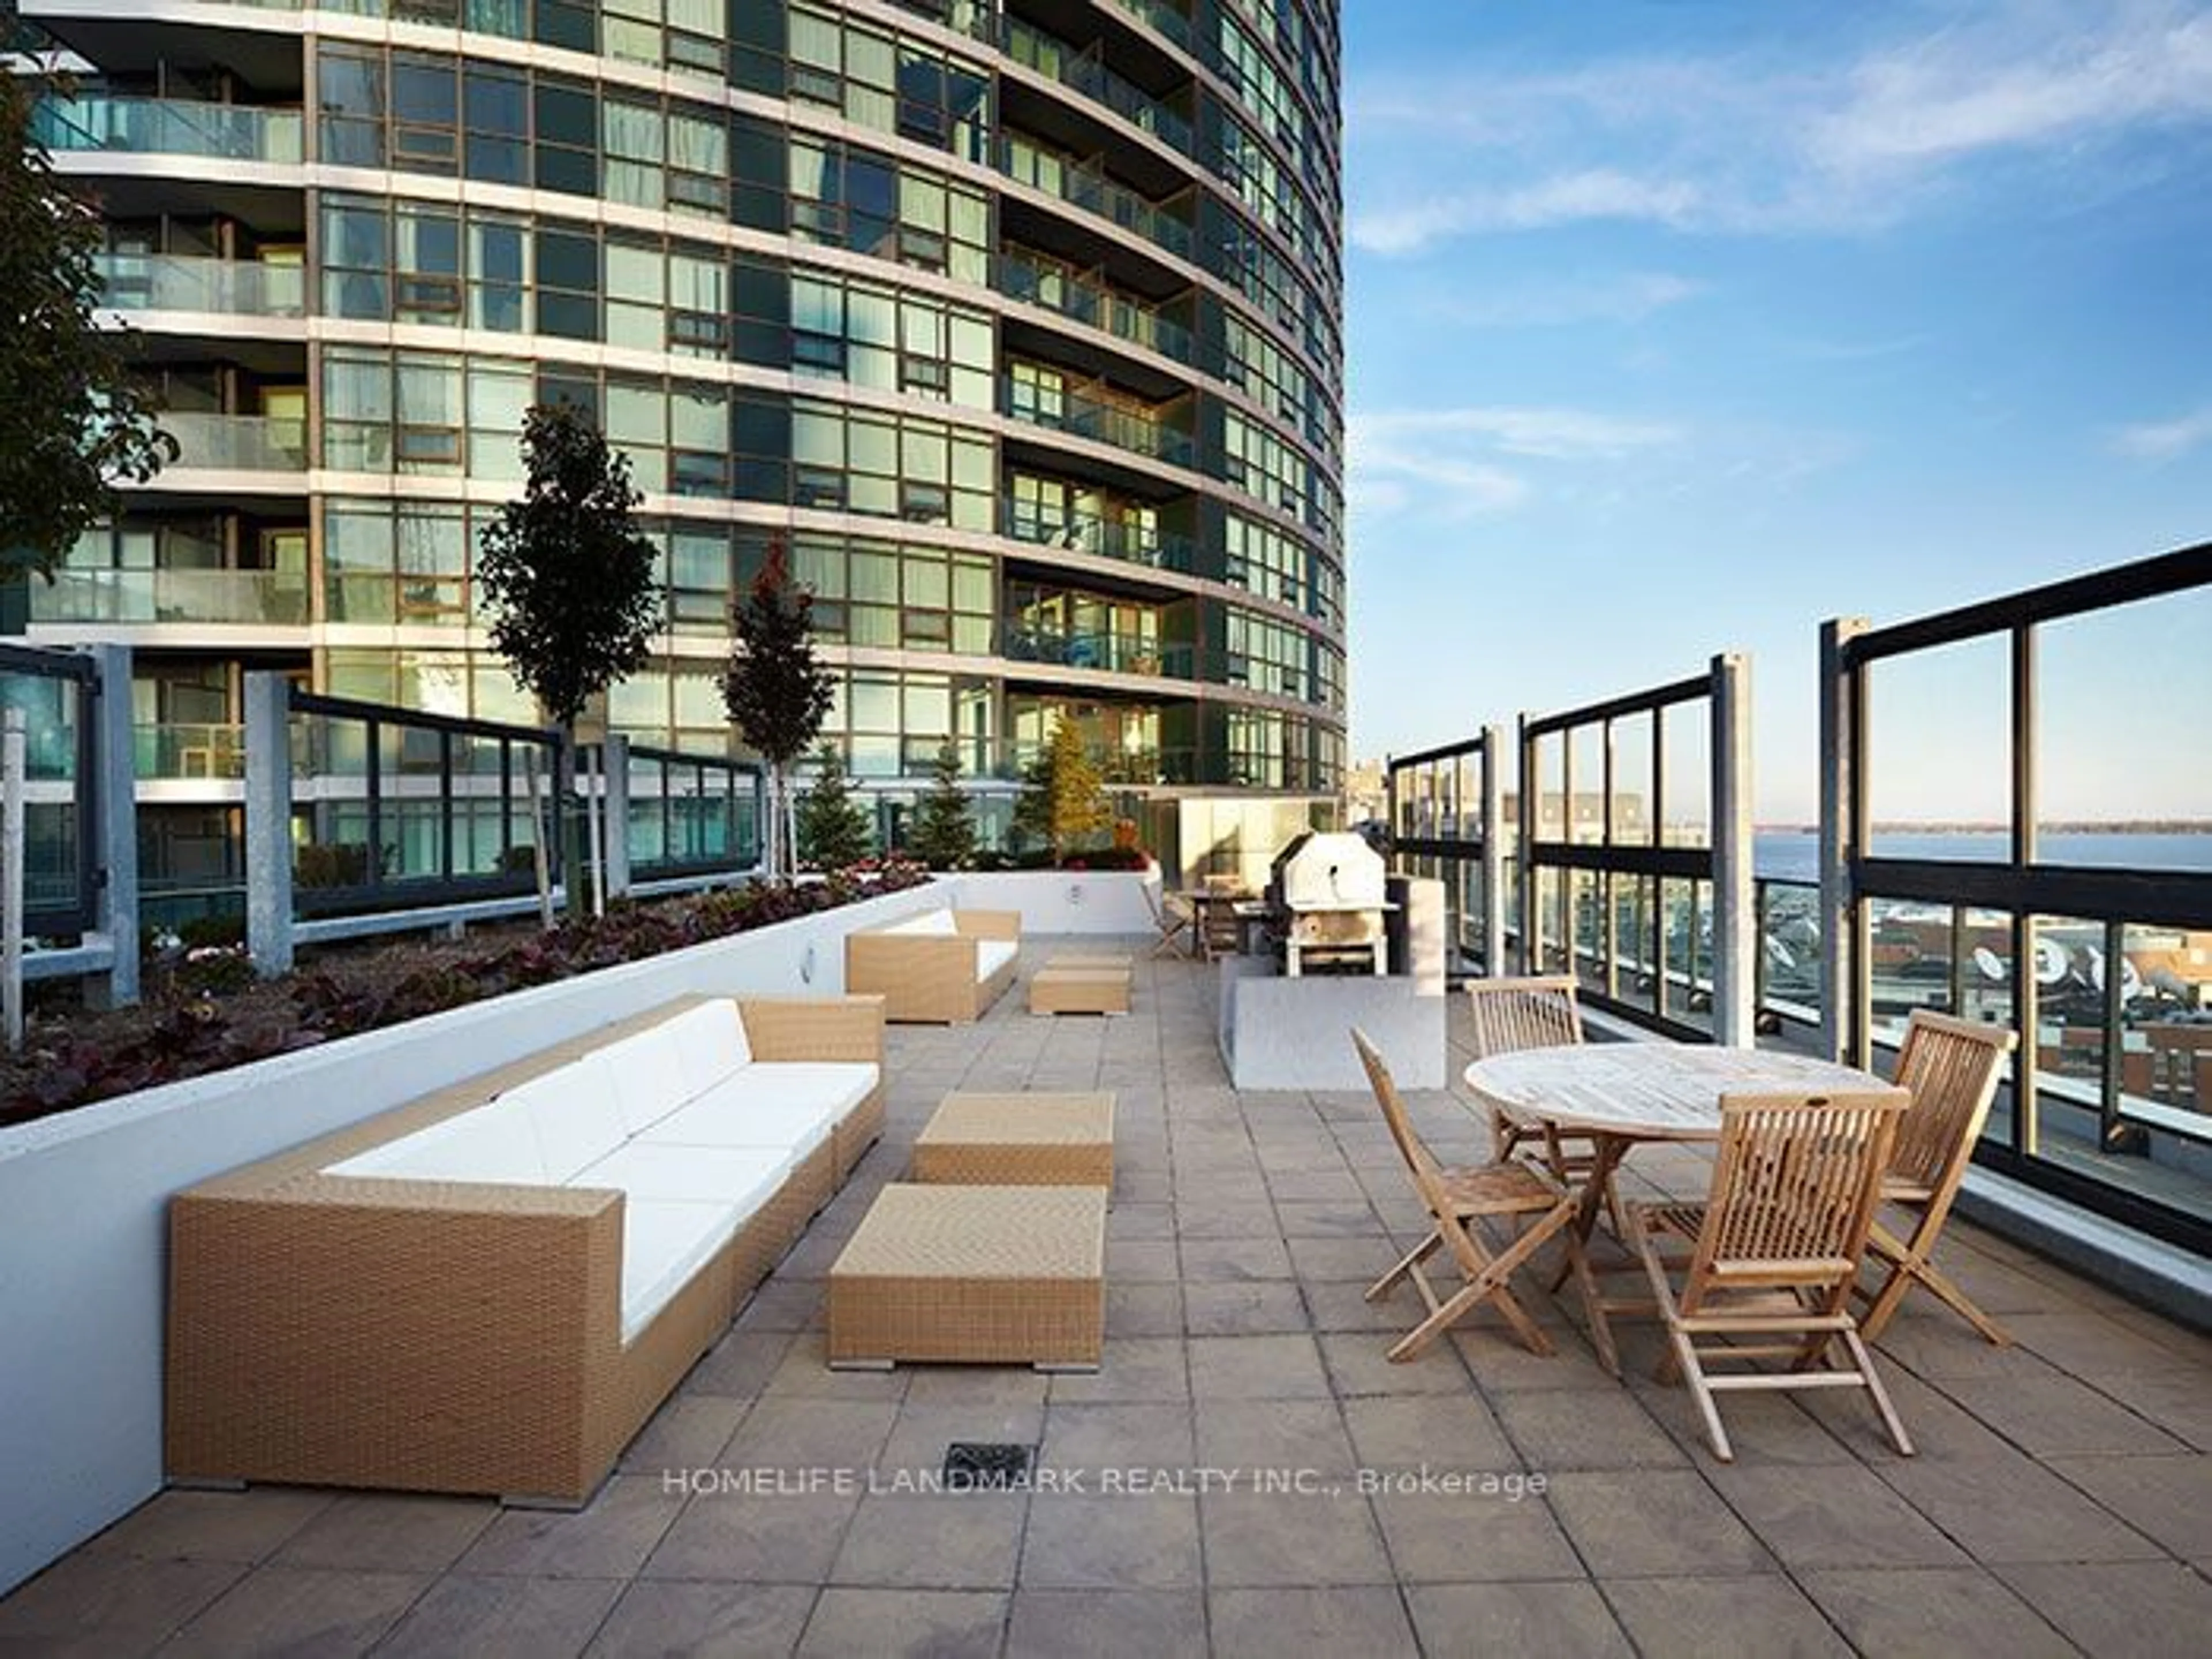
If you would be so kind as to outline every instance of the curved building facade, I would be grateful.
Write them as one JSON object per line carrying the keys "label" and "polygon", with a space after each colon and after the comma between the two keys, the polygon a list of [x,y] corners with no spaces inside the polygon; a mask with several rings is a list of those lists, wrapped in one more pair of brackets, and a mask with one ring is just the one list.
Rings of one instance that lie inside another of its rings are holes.
{"label": "curved building facade", "polygon": [[631,459],[669,587],[668,631],[655,664],[611,693],[610,722],[649,743],[720,752],[732,742],[716,691],[731,605],[775,543],[815,592],[823,647],[843,678],[830,732],[862,776],[894,793],[952,738],[973,777],[1009,778],[1059,718],[1077,722],[1115,786],[1148,797],[1333,798],[1343,757],[1342,356],[1338,24],[1325,0],[349,0],[318,8],[272,0],[23,0],[22,16],[86,64],[77,95],[42,112],[58,169],[95,191],[107,221],[109,303],[141,333],[184,455],[33,599],[33,638],[118,637],[137,646],[141,763],[176,838],[150,868],[221,829],[244,669],[283,667],[326,692],[505,720],[530,715],[477,623],[471,558],[478,527],[515,489],[522,410],[561,398],[586,405]]}

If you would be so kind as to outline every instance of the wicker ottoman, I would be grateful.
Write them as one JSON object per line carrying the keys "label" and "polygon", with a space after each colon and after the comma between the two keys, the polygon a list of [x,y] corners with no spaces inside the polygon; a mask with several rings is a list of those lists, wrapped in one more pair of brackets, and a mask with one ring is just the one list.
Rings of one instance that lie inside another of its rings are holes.
{"label": "wicker ottoman", "polygon": [[948,1093],[915,1140],[909,1176],[914,1182],[991,1185],[1066,1185],[1110,1188],[1113,1178],[1113,1130],[1115,1096],[1108,1092],[1005,1094],[959,1092]]}
{"label": "wicker ottoman", "polygon": [[1046,967],[1051,969],[1086,969],[1115,971],[1129,974],[1133,972],[1135,963],[1133,956],[1121,952],[1072,951],[1054,953],[1047,959]]}
{"label": "wicker ottoman", "polygon": [[1028,1008],[1032,1014],[1085,1013],[1106,1015],[1127,1013],[1129,1008],[1131,974],[1125,969],[1049,966],[1039,971],[1030,981]]}
{"label": "wicker ottoman", "polygon": [[830,1272],[828,1358],[832,1368],[888,1368],[901,1361],[1029,1364],[1041,1370],[1096,1370],[1103,1350],[1106,1193],[1098,1188],[891,1184],[884,1188]]}

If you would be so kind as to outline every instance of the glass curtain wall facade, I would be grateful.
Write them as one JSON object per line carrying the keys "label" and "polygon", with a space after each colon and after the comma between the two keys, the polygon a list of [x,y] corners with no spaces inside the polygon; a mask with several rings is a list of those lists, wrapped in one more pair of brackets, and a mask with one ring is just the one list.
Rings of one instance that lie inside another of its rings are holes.
{"label": "glass curtain wall facade", "polygon": [[320,691],[489,720],[530,716],[482,630],[471,571],[477,531],[515,488],[522,411],[556,398],[582,404],[630,458],[669,591],[666,632],[653,665],[611,695],[610,723],[653,745],[717,753],[732,746],[716,691],[731,605],[777,544],[816,592],[821,634],[843,681],[829,732],[863,776],[894,788],[951,738],[974,776],[1011,778],[1057,719],[1073,720],[1120,787],[1155,794],[1335,794],[1344,732],[1340,122],[1334,0],[374,0],[172,5],[149,30],[135,7],[24,1],[22,15],[92,67],[40,118],[60,170],[96,192],[109,224],[102,267],[114,313],[139,331],[184,455],[33,597],[33,638],[120,637],[140,648],[142,751],[180,757],[170,795],[231,766],[242,672],[276,666]]}

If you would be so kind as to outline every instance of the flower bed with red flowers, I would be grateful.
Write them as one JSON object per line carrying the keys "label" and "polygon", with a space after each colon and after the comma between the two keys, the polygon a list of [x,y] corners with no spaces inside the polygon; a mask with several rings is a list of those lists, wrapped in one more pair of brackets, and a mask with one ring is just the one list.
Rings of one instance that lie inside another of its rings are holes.
{"label": "flower bed with red flowers", "polygon": [[504,939],[344,949],[276,979],[242,983],[209,952],[197,952],[156,996],[141,1007],[100,1012],[65,1009],[33,1020],[23,1050],[0,1060],[0,1124],[17,1122],[440,1012],[472,1002],[643,959],[920,884],[931,878],[919,864],[890,858],[797,884],[751,881],[732,889],[653,901],[614,902],[604,916],[571,915],[550,930],[511,931]]}

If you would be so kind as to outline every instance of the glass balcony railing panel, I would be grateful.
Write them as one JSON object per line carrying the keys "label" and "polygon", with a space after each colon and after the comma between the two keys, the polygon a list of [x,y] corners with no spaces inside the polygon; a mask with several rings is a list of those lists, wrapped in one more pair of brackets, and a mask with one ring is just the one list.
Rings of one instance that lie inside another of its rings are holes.
{"label": "glass balcony railing panel", "polygon": [[1188,52],[1195,50],[1195,33],[1188,15],[1160,0],[1115,0],[1121,9],[1153,28],[1157,32]]}
{"label": "glass balcony railing panel", "polygon": [[237,724],[161,723],[137,726],[134,732],[136,776],[153,780],[232,780],[244,777],[244,726]]}
{"label": "glass balcony railing panel", "polygon": [[305,313],[305,276],[301,267],[252,261],[109,252],[95,256],[94,265],[104,283],[103,304],[118,311],[161,310],[261,316],[300,316]]}
{"label": "glass balcony railing panel", "polygon": [[1163,642],[1155,636],[1099,630],[1063,630],[1036,628],[1017,617],[1001,618],[1000,652],[1006,659],[1077,668],[1187,679],[1196,678],[1198,653],[1190,646]]}
{"label": "glass balcony railing panel", "polygon": [[1194,130],[1187,118],[1146,94],[1091,56],[1019,20],[1008,18],[1004,27],[1006,54],[1023,65],[1052,78],[1097,101],[1139,128],[1152,132],[1186,155],[1193,152]]}
{"label": "glass balcony railing panel", "polygon": [[1055,395],[1039,396],[1035,386],[1009,379],[1002,382],[1003,412],[1012,418],[1101,442],[1176,465],[1190,465],[1195,447],[1190,434],[1164,423],[1077,392],[1063,391]]}
{"label": "glass balcony railing panel", "polygon": [[303,158],[301,112],[190,100],[127,97],[93,92],[71,98],[47,97],[35,106],[33,125],[34,136],[51,150],[59,152],[120,151],[298,164]]}
{"label": "glass balcony railing panel", "polygon": [[1177,256],[1188,260],[1194,251],[1194,234],[1189,224],[1084,164],[1054,155],[1049,165],[1041,165],[1009,138],[1001,137],[999,151],[999,169],[1007,176],[1103,216]]}
{"label": "glass balcony railing panel", "polygon": [[200,623],[302,626],[309,620],[306,578],[272,572],[206,569],[64,570],[58,572],[52,583],[33,583],[30,591],[30,615],[33,623]]}
{"label": "glass balcony railing panel", "polygon": [[168,471],[185,469],[299,472],[307,469],[307,448],[303,424],[299,419],[191,412],[172,412],[157,416],[158,424],[179,442],[179,454]]}
{"label": "glass balcony railing panel", "polygon": [[1153,310],[1062,267],[1009,252],[1000,254],[998,289],[1007,296],[1060,314],[1186,364],[1195,362],[1195,338],[1191,331]]}
{"label": "glass balcony railing panel", "polygon": [[1064,549],[1152,568],[1188,572],[1195,568],[1195,544],[1188,538],[1097,515],[1051,509],[1032,501],[1008,499],[1004,503],[1004,533],[1011,538],[1047,547]]}
{"label": "glass balcony railing panel", "polygon": [[1763,878],[1755,884],[1757,919],[1761,959],[1758,966],[1759,1000],[1762,1012],[1770,1011],[1801,1020],[1817,1018],[1825,992],[1822,967],[1819,888],[1814,884]]}

